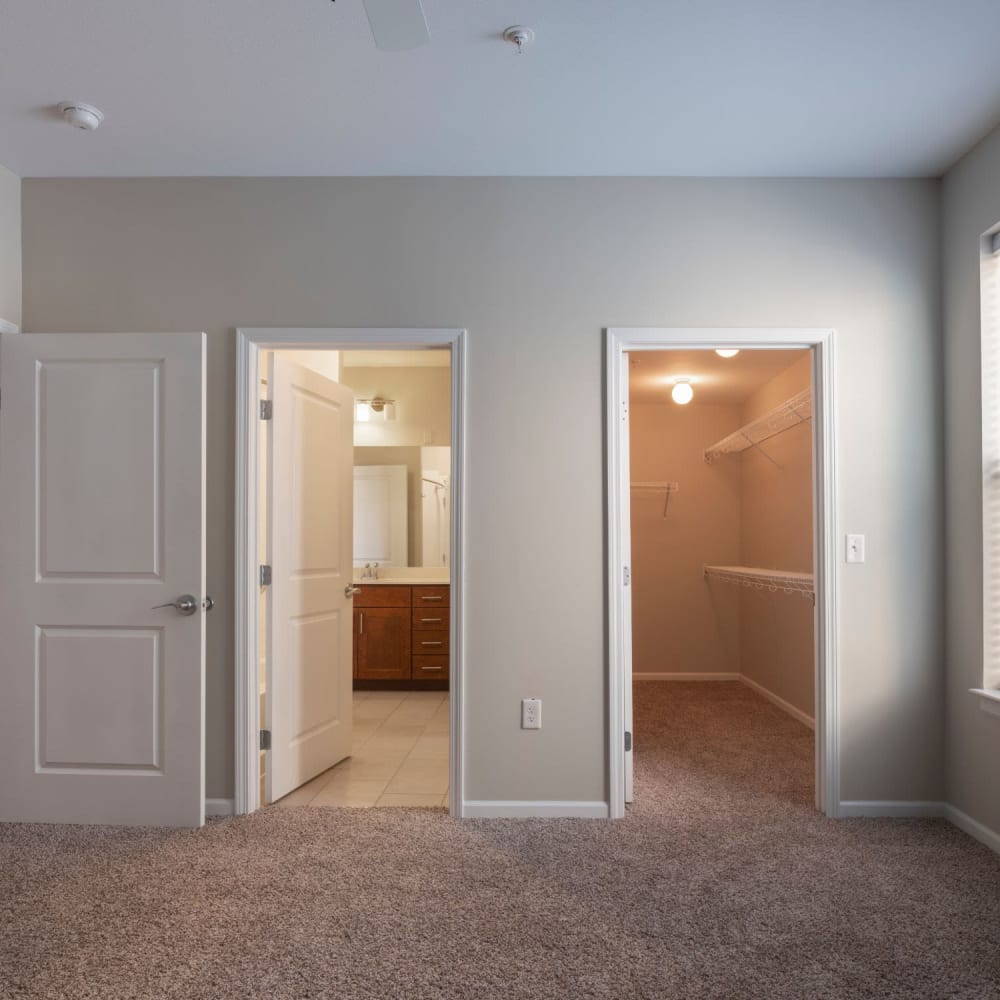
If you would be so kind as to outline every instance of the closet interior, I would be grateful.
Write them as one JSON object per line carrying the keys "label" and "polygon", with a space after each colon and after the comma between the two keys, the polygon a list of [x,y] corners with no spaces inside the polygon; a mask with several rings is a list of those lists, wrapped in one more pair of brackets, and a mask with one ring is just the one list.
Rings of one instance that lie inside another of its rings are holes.
{"label": "closet interior", "polygon": [[635,681],[719,681],[743,684],[812,729],[815,693],[812,352],[804,350],[679,351],[636,352],[630,355],[629,382],[632,572],[632,667]]}

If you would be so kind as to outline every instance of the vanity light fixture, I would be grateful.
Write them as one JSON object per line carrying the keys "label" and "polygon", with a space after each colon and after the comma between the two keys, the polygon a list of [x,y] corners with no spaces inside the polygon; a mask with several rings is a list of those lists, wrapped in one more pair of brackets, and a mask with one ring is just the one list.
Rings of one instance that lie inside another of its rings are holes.
{"label": "vanity light fixture", "polygon": [[684,377],[679,377],[674,379],[673,387],[671,391],[671,395],[674,402],[681,405],[687,405],[692,399],[694,394],[690,378]]}
{"label": "vanity light fixture", "polygon": [[731,358],[735,356],[739,353],[739,349],[716,349],[714,353],[723,358]]}
{"label": "vanity light fixture", "polygon": [[360,399],[355,401],[355,422],[390,421],[395,419],[395,401],[379,397],[367,399]]}

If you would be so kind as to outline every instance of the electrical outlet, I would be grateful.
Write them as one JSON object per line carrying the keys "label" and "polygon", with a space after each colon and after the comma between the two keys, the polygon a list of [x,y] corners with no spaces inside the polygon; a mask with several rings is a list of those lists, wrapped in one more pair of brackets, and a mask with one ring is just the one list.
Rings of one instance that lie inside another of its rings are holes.
{"label": "electrical outlet", "polygon": [[540,699],[523,699],[521,705],[522,709],[521,720],[521,729],[541,729],[541,724],[542,703]]}

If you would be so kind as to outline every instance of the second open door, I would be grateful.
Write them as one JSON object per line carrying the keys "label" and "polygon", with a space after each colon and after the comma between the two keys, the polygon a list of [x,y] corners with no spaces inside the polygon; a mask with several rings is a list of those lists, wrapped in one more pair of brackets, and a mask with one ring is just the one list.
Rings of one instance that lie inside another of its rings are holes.
{"label": "second open door", "polygon": [[268,800],[273,802],[351,754],[352,733],[353,422],[353,391],[277,354],[272,354],[267,380],[273,418],[269,421],[268,548],[273,580],[267,606],[267,684],[271,742]]}

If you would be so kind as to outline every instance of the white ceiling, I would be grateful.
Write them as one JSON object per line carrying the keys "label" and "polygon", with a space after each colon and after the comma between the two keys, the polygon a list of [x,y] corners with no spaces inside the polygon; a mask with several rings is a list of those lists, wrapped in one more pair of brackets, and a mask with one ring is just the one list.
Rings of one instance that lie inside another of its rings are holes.
{"label": "white ceiling", "polygon": [[[1000,1],[983,0],[423,0],[432,44],[400,54],[376,50],[360,0],[0,0],[0,162],[22,176],[298,175],[598,175],[867,176],[938,175],[1000,118]],[[107,114],[99,132],[83,133],[63,124],[50,109],[64,99],[92,102]],[[519,21],[535,29],[538,41],[522,55],[498,38],[505,27]]]}
{"label": "white ceiling", "polygon": [[786,350],[758,350],[741,350],[734,358],[722,359],[712,350],[675,350],[632,352],[629,356],[629,394],[631,402],[660,403],[669,401],[674,379],[678,377],[690,377],[694,391],[694,402],[718,404],[741,404],[767,382],[796,363],[808,352],[804,349]]}

